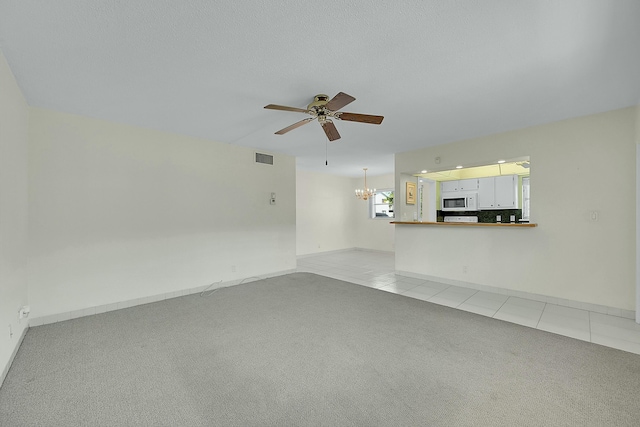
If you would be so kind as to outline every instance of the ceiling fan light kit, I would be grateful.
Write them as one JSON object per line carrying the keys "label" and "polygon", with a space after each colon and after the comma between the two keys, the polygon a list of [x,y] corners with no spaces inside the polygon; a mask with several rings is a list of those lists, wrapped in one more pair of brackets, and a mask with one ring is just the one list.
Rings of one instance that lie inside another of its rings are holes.
{"label": "ceiling fan light kit", "polygon": [[355,98],[343,92],[340,92],[330,100],[327,94],[319,94],[315,96],[313,101],[304,109],[273,104],[267,105],[263,108],[277,110],[306,113],[312,116],[295,123],[276,132],[274,134],[282,135],[307,123],[316,119],[321,125],[329,141],[335,141],[341,137],[335,125],[331,119],[343,120],[371,124],[379,124],[384,120],[384,116],[370,115],[357,113],[339,112],[340,109],[354,101]]}

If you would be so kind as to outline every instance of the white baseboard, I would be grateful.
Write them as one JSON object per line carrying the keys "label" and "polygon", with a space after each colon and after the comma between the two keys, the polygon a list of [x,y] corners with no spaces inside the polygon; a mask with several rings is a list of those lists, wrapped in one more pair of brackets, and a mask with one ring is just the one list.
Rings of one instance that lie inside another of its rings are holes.
{"label": "white baseboard", "polygon": [[311,253],[307,254],[297,255],[297,259],[302,259],[315,256],[335,254],[356,251],[372,252],[377,253],[394,254],[394,251],[386,251],[382,250],[365,248],[355,247],[342,249],[326,251]]}
{"label": "white baseboard", "polygon": [[29,328],[29,326],[27,323],[27,327],[24,328],[18,341],[5,367],[4,368],[0,377],[0,387],[1,387],[7,375],[17,353],[24,339]]}
{"label": "white baseboard", "polygon": [[325,255],[342,253],[352,251],[356,249],[357,248],[353,247],[349,248],[334,250],[324,251],[305,254],[297,255],[296,258],[299,259],[316,256],[321,255]]}
{"label": "white baseboard", "polygon": [[296,272],[296,269],[292,269],[275,272],[224,282],[218,282],[208,285],[191,288],[134,299],[122,301],[115,303],[101,305],[78,310],[37,317],[30,319],[29,327],[34,327],[73,319],[131,307],[194,294],[200,293],[218,288],[227,287],[262,279],[279,276]]}
{"label": "white baseboard", "polygon": [[376,253],[380,253],[392,255],[395,255],[395,251],[388,251],[376,249],[364,248],[355,247],[354,250],[356,251],[371,252]]}
{"label": "white baseboard", "polygon": [[513,290],[451,279],[427,275],[404,271],[396,270],[395,273],[399,275],[414,278],[442,283],[450,285],[479,290],[499,294],[517,297],[568,307],[580,309],[635,320],[635,311],[622,309],[596,304],[582,302],[521,291]]}

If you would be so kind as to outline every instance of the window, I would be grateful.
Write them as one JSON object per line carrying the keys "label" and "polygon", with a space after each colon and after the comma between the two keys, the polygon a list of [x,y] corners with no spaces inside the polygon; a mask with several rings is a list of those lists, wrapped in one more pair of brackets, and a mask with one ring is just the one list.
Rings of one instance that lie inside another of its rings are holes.
{"label": "window", "polygon": [[384,190],[377,190],[374,195],[370,200],[370,218],[395,218],[393,207],[394,199],[394,190],[390,189]]}

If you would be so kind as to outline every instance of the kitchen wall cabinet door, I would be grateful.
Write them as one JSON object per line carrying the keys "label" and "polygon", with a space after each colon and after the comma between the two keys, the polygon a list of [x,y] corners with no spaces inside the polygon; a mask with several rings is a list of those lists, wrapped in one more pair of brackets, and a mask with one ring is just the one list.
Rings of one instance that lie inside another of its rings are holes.
{"label": "kitchen wall cabinet door", "polygon": [[495,177],[495,207],[503,209],[517,209],[517,175],[509,175],[507,176],[499,176]]}
{"label": "kitchen wall cabinet door", "polygon": [[476,178],[472,179],[467,179],[459,180],[459,190],[464,191],[474,191],[478,190],[478,180],[479,179]]}
{"label": "kitchen wall cabinet door", "polygon": [[478,179],[478,209],[492,209],[496,208],[495,203],[495,181],[494,177],[490,177],[486,178],[482,178]]}
{"label": "kitchen wall cabinet door", "polygon": [[441,184],[441,191],[444,192],[449,192],[458,191],[459,189],[459,182],[458,180],[455,180],[451,181],[442,181]]}
{"label": "kitchen wall cabinet door", "polygon": [[482,178],[478,179],[478,209],[517,209],[518,200],[517,195],[517,189],[518,179],[516,175],[510,175],[506,176],[501,176]]}

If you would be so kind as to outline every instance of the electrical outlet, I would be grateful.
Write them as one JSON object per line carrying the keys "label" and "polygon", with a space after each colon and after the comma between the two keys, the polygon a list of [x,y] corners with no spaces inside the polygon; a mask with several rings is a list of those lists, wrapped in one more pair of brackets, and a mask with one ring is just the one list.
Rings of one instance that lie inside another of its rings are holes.
{"label": "electrical outlet", "polygon": [[238,271],[237,270],[236,265],[232,265],[231,267],[231,271],[234,272]]}

